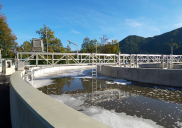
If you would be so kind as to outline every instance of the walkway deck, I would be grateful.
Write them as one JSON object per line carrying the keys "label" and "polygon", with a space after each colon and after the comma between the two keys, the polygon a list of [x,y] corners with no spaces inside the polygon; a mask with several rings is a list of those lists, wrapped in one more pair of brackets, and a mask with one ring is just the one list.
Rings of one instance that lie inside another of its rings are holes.
{"label": "walkway deck", "polygon": [[10,76],[8,76],[0,75],[0,128],[12,128],[11,124],[10,111],[10,99],[9,86],[7,86],[8,82],[9,84]]}

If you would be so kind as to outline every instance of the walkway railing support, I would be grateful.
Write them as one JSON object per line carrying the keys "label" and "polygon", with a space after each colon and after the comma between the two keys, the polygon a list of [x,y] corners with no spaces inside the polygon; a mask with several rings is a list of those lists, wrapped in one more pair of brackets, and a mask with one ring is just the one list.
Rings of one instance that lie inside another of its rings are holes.
{"label": "walkway railing support", "polygon": [[162,69],[164,69],[164,56],[162,55],[161,59]]}
{"label": "walkway railing support", "polygon": [[120,51],[118,54],[118,64],[120,68]]}
{"label": "walkway railing support", "polygon": [[138,55],[136,55],[136,69],[138,66]]}
{"label": "walkway railing support", "polygon": [[[44,65],[39,64],[39,62],[37,62],[41,60],[46,61],[50,64],[49,65],[55,66],[57,65],[61,65],[57,63],[60,61],[66,62],[67,65],[88,65],[92,64],[92,60],[94,63],[113,64],[113,65],[118,64],[120,67],[122,63],[122,65],[126,65],[125,61],[126,62],[129,63],[130,67],[133,65],[137,67],[138,67],[139,64],[144,64],[148,63],[149,64],[153,64],[162,63],[162,67],[163,69],[166,63],[168,68],[172,68],[174,62],[175,63],[182,63],[182,55],[166,55],[146,54],[120,54],[122,53],[114,54],[100,54],[102,53],[94,54],[94,55],[90,53],[55,53],[27,52],[18,52],[17,55],[17,62],[20,61],[28,61],[32,60],[36,61],[36,64],[34,65],[26,65],[29,66],[46,66],[46,64]],[[22,55],[29,55],[29,57],[27,58],[22,58]],[[77,59],[76,57],[77,55],[82,57]],[[169,64],[169,58],[170,60],[170,67],[168,66]],[[69,61],[70,60],[73,62],[69,63]],[[51,61],[48,60],[52,60],[52,64]],[[47,59],[46,57],[47,55]]]}

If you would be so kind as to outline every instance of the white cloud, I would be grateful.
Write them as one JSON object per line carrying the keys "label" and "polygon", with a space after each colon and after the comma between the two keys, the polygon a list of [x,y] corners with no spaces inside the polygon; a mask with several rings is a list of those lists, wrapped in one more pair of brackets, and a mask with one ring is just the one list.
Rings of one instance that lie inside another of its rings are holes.
{"label": "white cloud", "polygon": [[107,39],[109,40],[106,42],[112,42],[112,40],[114,40],[113,41],[118,39],[115,38],[111,38],[113,39]]}
{"label": "white cloud", "polygon": [[75,34],[81,34],[81,33],[77,31],[72,29],[71,32]]}
{"label": "white cloud", "polygon": [[161,31],[157,26],[153,26],[147,25],[149,26],[145,26],[145,27],[141,29],[140,35],[146,38],[148,37],[152,37],[158,35],[162,34],[161,33]]}
{"label": "white cloud", "polygon": [[26,38],[30,39],[34,36],[32,36],[25,34],[20,33],[16,33],[17,38],[25,39]]}
{"label": "white cloud", "polygon": [[126,24],[133,27],[142,26],[142,24],[135,21],[127,21],[126,19]]}
{"label": "white cloud", "polygon": [[126,19],[126,25],[134,27],[142,26],[142,23],[141,23],[144,18],[145,17],[140,17],[142,18],[132,19]]}
{"label": "white cloud", "polygon": [[182,27],[182,22],[178,23],[173,25],[176,26],[174,27],[178,28]]}

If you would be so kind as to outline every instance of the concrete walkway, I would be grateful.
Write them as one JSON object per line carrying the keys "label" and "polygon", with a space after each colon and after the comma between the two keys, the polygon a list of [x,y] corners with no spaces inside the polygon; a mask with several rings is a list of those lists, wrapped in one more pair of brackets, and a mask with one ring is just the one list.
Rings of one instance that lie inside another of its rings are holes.
{"label": "concrete walkway", "polygon": [[0,128],[12,128],[11,124],[10,111],[10,97],[9,88],[8,84],[10,80],[10,76],[8,76],[0,75]]}

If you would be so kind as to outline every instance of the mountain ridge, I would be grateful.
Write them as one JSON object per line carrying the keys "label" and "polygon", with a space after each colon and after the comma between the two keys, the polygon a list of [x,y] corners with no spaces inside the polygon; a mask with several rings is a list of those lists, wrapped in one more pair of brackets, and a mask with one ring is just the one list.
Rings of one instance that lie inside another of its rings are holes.
{"label": "mountain ridge", "polygon": [[162,34],[161,35],[157,35],[152,37],[149,37],[145,38],[140,36],[134,35],[130,35],[125,38],[119,42],[119,45],[121,53],[130,54],[171,54],[171,47],[173,47],[173,54],[180,55],[182,55],[182,27]]}

